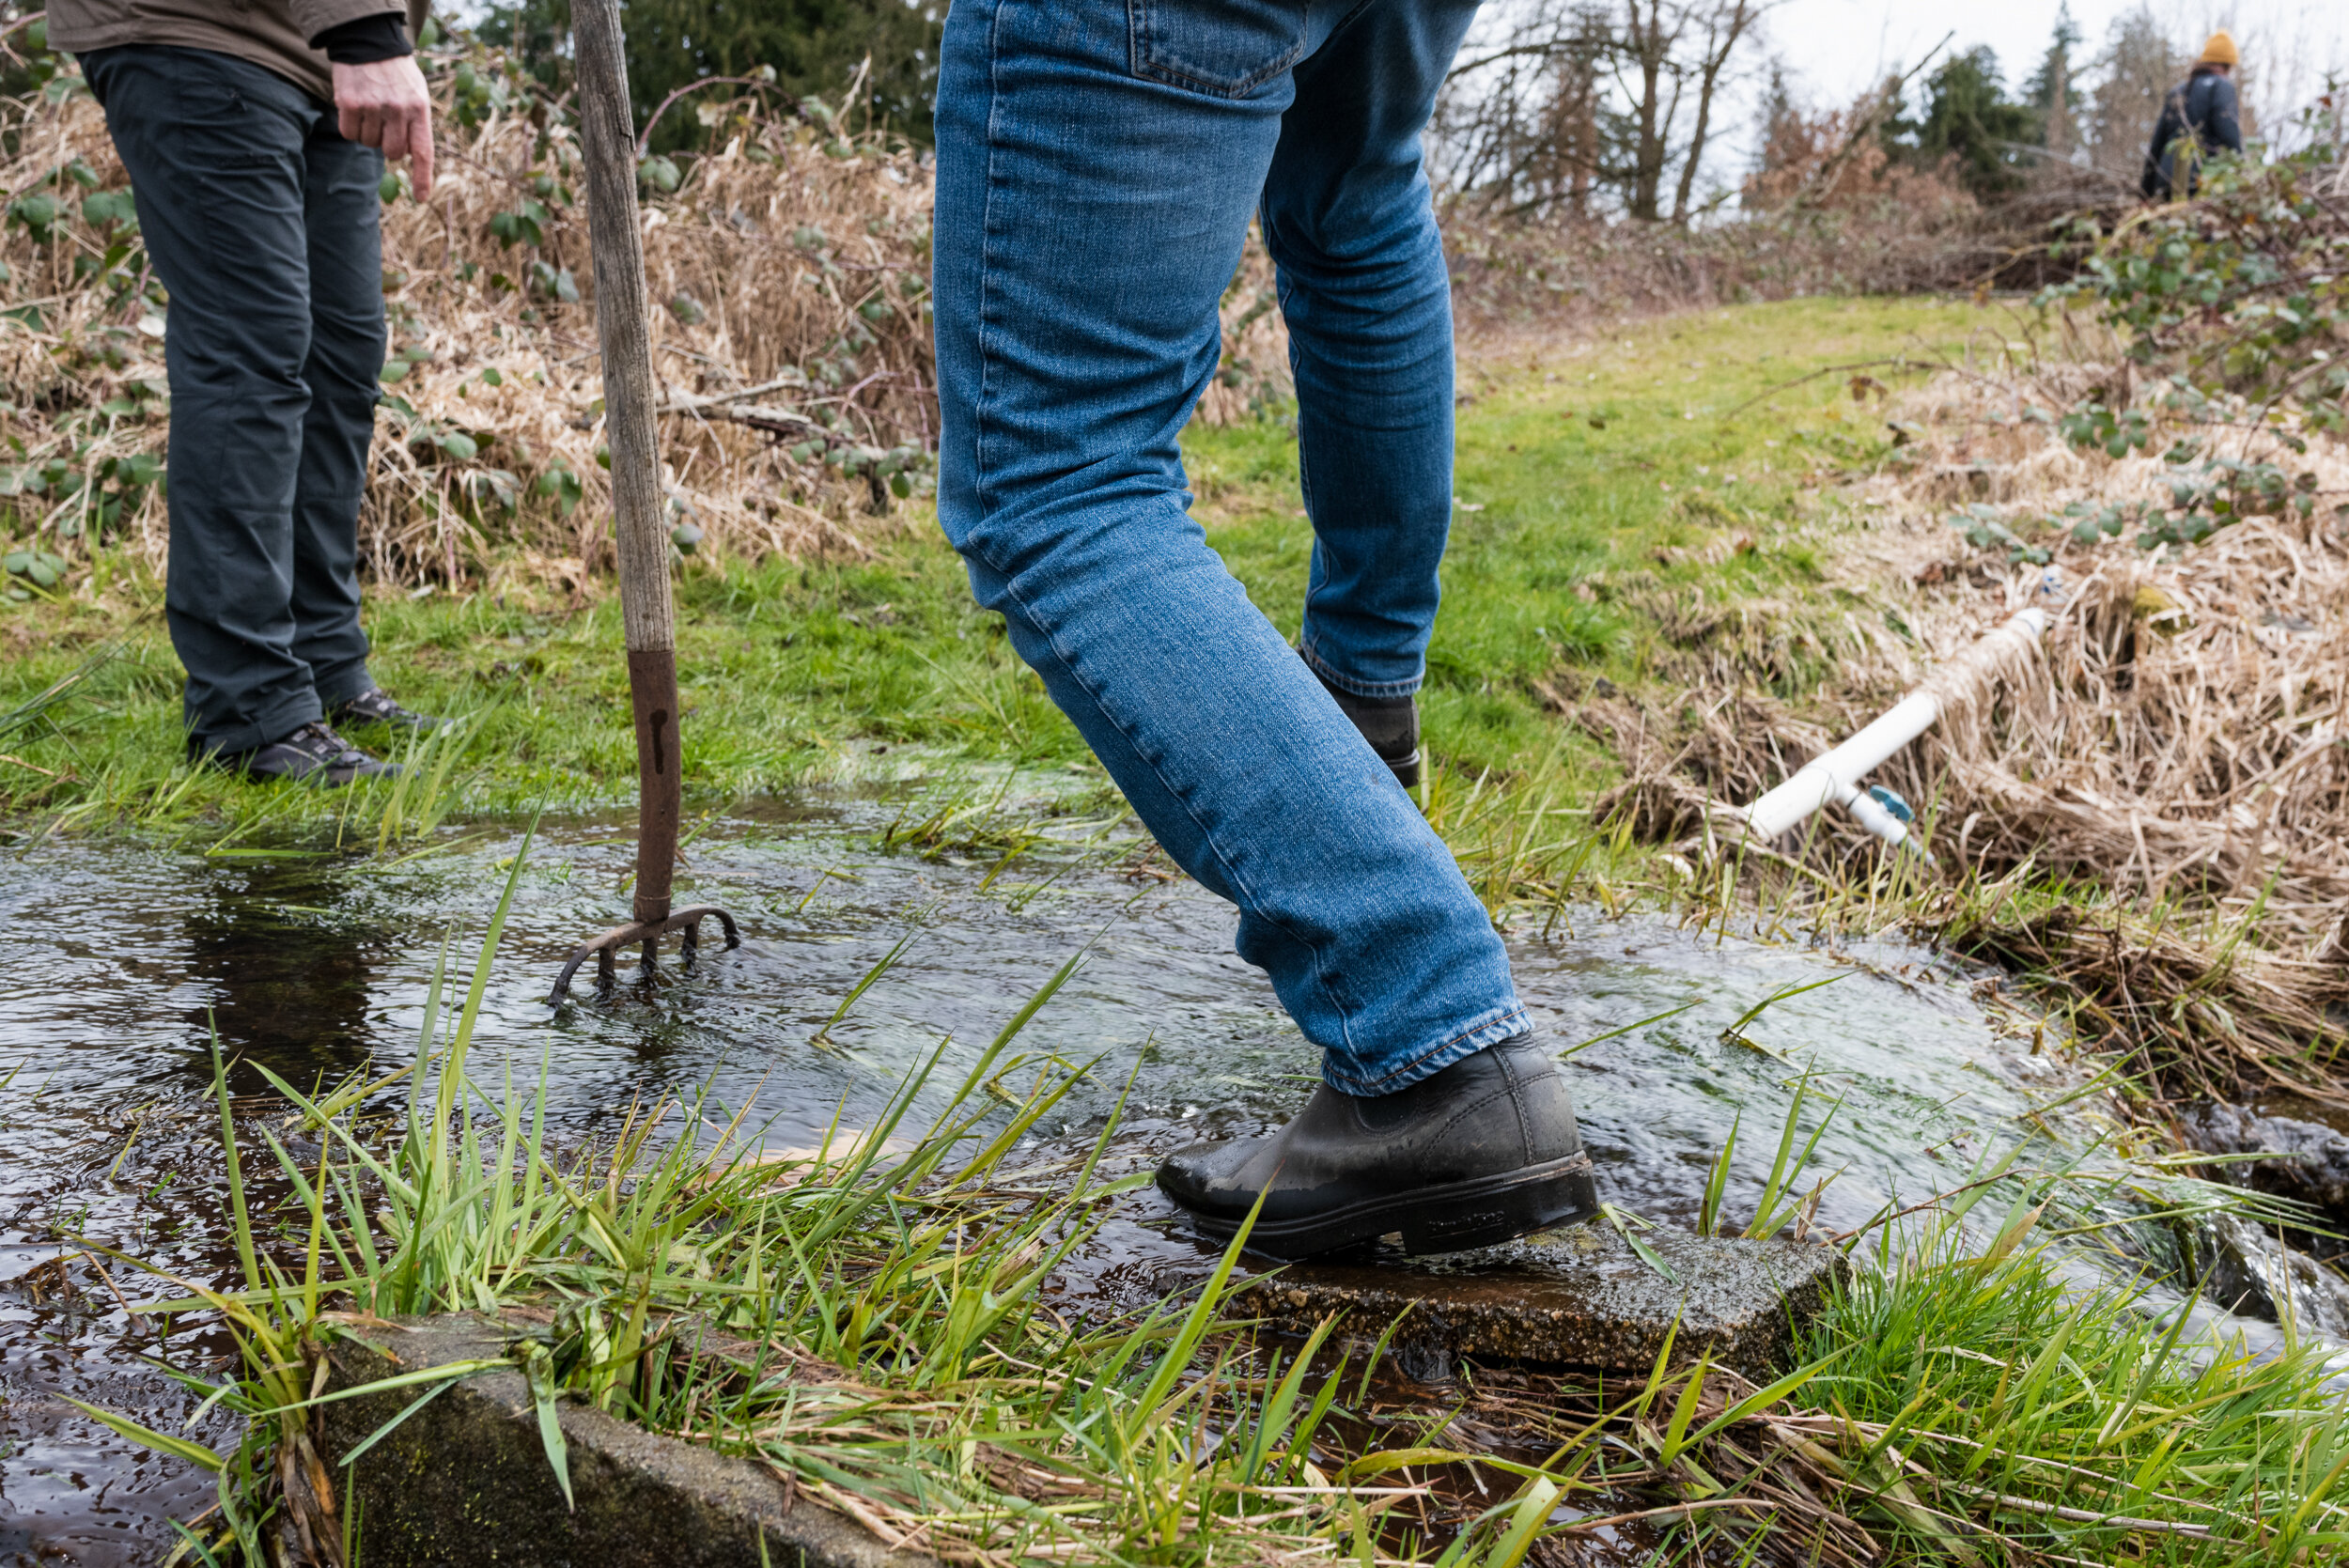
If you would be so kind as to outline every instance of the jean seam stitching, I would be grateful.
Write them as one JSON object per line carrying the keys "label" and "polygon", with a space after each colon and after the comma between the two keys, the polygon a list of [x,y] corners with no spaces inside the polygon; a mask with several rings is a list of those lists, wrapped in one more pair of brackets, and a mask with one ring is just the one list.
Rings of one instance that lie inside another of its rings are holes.
{"label": "jean seam stitching", "polygon": [[1201,839],[1228,876],[1236,892],[1243,895],[1258,915],[1305,949],[1312,955],[1315,979],[1338,1019],[1341,1043],[1348,1053],[1353,1049],[1349,1013],[1330,987],[1324,956],[1319,946],[1268,911],[1218,844],[1216,836],[1154,761],[1148,759],[1125,725],[1081,674],[1074,660],[1060,645],[1056,633],[1038,616],[1019,592],[1014,576],[988,558],[988,564],[1003,582],[1005,594],[1018,605],[1030,623],[1041,630],[1056,657],[1116,730],[1198,829]]}
{"label": "jean seam stitching", "polygon": [[1368,698],[1385,698],[1415,695],[1423,684],[1423,678],[1400,682],[1362,682],[1338,674],[1317,651],[1317,641],[1308,627],[1300,631],[1299,651],[1309,666],[1324,678],[1352,695]]}
{"label": "jean seam stitching", "polygon": [[997,156],[1001,142],[997,127],[1003,96],[998,80],[1001,56],[999,39],[1003,13],[1003,0],[999,0],[988,19],[987,48],[988,116],[987,121],[988,152],[986,190],[982,212],[977,319],[974,335],[979,367],[979,384],[972,404],[972,442],[973,497],[983,516],[990,504],[983,476],[987,474],[988,427],[986,421],[991,360],[988,346],[991,296],[993,221],[999,184]]}
{"label": "jean seam stitching", "polygon": [[[1522,1001],[1514,999],[1507,1006],[1463,1029],[1418,1054],[1404,1063],[1375,1079],[1352,1078],[1350,1081],[1361,1083],[1371,1094],[1382,1093],[1375,1086],[1387,1083],[1464,1041],[1508,1024],[1528,1022]],[[1530,1028],[1515,1029],[1495,1037],[1492,1044],[1531,1032]]]}
{"label": "jean seam stitching", "polygon": [[1307,54],[1310,33],[1300,38],[1295,46],[1277,60],[1233,85],[1211,83],[1189,72],[1190,68],[1150,57],[1140,19],[1148,8],[1148,0],[1128,0],[1129,54],[1128,70],[1137,79],[1154,82],[1201,96],[1231,101],[1246,97],[1283,73],[1294,69]]}

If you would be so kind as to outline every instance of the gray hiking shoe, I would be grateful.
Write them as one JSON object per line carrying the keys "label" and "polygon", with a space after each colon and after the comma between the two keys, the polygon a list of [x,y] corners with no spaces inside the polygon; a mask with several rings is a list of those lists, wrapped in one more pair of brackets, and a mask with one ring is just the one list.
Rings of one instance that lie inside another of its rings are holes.
{"label": "gray hiking shoe", "polygon": [[398,768],[350,745],[322,722],[312,721],[285,737],[244,753],[211,753],[215,765],[255,780],[295,780],[335,788],[359,779],[397,774]]}
{"label": "gray hiking shoe", "polygon": [[381,689],[371,688],[334,706],[329,716],[333,722],[348,727],[378,725],[420,732],[440,730],[447,726],[447,720],[419,713],[406,707]]}

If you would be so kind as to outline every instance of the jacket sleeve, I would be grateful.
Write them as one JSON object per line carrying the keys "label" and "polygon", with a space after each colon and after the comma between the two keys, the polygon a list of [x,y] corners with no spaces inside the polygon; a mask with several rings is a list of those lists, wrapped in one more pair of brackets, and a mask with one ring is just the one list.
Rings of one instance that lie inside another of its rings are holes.
{"label": "jacket sleeve", "polygon": [[2214,150],[2221,148],[2240,154],[2244,146],[2240,124],[2238,91],[2234,84],[2227,78],[2217,77],[2214,81],[2208,102],[2205,120],[2200,129],[2205,145]]}
{"label": "jacket sleeve", "polygon": [[2186,132],[2180,94],[2174,90],[2166,96],[2145,158],[2140,179],[2140,194],[2151,200],[2165,200],[2170,195],[2171,177],[2171,161],[2168,155],[2174,141]]}
{"label": "jacket sleeve", "polygon": [[339,25],[381,13],[392,13],[407,21],[406,0],[290,0],[289,8],[294,26],[303,39],[314,44],[320,35]]}

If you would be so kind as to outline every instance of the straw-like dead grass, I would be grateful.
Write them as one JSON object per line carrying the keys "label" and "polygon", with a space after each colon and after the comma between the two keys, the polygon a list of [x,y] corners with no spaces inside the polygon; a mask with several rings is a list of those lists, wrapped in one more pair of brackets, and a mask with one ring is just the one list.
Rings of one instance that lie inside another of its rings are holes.
{"label": "straw-like dead grass", "polygon": [[[644,224],[661,391],[664,449],[674,518],[719,549],[745,554],[863,550],[863,537],[900,497],[925,487],[937,427],[927,322],[928,175],[917,154],[818,106],[777,107],[754,96],[702,107],[725,139],[710,155],[647,167]],[[362,531],[365,556],[378,578],[401,583],[482,576],[498,557],[576,585],[609,562],[599,379],[577,134],[567,114],[506,78],[496,54],[475,49],[433,55],[443,175],[428,206],[402,192],[384,208],[383,271],[391,354]],[[1,417],[18,466],[0,474],[17,534],[74,555],[100,538],[160,564],[167,536],[159,476],[168,418],[162,346],[170,313],[130,223],[108,220],[127,182],[98,107],[70,70],[6,110],[14,153],[0,168],[16,216],[0,238],[0,371],[10,391]],[[46,198],[47,224],[23,222],[26,198]]]}
{"label": "straw-like dead grass", "polygon": [[[692,107],[713,132],[715,152],[647,163],[641,192],[661,391],[665,473],[680,545],[744,555],[863,552],[900,500],[928,493],[939,427],[927,303],[931,178],[926,156],[884,134],[855,131],[855,108],[781,103],[754,85],[732,102],[707,93]],[[367,568],[383,582],[550,583],[582,595],[611,565],[597,336],[578,137],[568,113],[508,73],[500,52],[467,45],[428,54],[439,104],[440,180],[428,205],[401,190],[383,210],[383,269],[391,352],[361,535]],[[169,402],[162,352],[169,312],[121,200],[129,186],[98,107],[61,56],[39,56],[59,70],[45,90],[0,107],[14,155],[0,163],[12,220],[0,234],[0,373],[9,389],[0,417],[16,466],[0,468],[0,513],[15,539],[73,559],[101,541],[160,567],[168,537],[162,487]],[[1254,245],[1223,304],[1228,350],[1202,413],[1217,424],[1255,415],[1287,391],[1286,349],[1267,260]]]}
{"label": "straw-like dead grass", "polygon": [[[2026,603],[2057,612],[2039,657],[2013,663],[1875,776],[1926,812],[1942,868],[1976,887],[2070,889],[2088,903],[1960,898],[1938,915],[1960,945],[2061,979],[2092,1027],[2140,1049],[2154,1077],[2206,1094],[2278,1080],[2322,1088],[2349,1001],[2349,748],[2342,743],[2349,668],[2349,445],[2289,423],[2227,442],[2227,455],[2248,462],[2283,459],[2318,476],[2314,507],[2245,516],[2194,544],[2139,542],[2184,472],[2157,456],[2111,457],[2068,444],[2046,411],[2128,380],[2114,364],[2073,361],[2050,367],[1953,365],[1881,410],[1900,442],[1866,472],[1845,476],[1859,526],[1836,569],[1879,611],[1828,623],[1768,606],[1651,605],[1684,690],[1668,701],[1561,692],[1561,702],[1626,757],[1630,781],[1601,809],[1624,811],[1652,838],[1698,834],[1722,805],[1745,804],[1861,725]],[[1864,862],[1875,846],[1832,809],[1805,831],[1811,858]]]}

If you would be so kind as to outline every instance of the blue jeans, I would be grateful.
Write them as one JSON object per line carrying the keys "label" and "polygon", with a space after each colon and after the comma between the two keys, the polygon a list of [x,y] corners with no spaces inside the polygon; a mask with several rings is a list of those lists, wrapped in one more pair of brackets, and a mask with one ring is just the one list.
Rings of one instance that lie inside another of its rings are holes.
{"label": "blue jeans", "polygon": [[[1474,6],[1467,0],[1364,0],[1348,12],[1300,0],[956,0],[946,22],[938,107],[934,281],[942,421],[939,514],[975,587],[1170,856],[1239,910],[1238,955],[1263,969],[1340,1091],[1388,1094],[1530,1027],[1490,921],[1442,844],[1313,674],[1361,696],[1408,695],[1421,685],[1451,506],[1453,362],[1448,285],[1418,138]],[[1304,491],[1316,536],[1299,656],[1252,604],[1190,516],[1177,437],[1219,362],[1218,300],[1233,277],[1252,214],[1261,217],[1293,343]]]}

